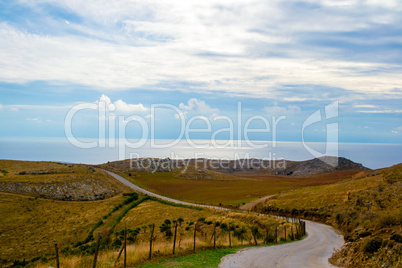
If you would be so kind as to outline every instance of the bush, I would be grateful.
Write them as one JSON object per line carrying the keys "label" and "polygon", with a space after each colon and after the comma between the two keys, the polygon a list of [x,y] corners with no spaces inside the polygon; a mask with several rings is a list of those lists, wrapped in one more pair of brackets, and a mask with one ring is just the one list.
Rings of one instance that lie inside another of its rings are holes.
{"label": "bush", "polygon": [[392,235],[391,234],[390,240],[393,240],[397,242],[402,243],[402,236],[400,234],[396,234],[396,233]]}
{"label": "bush", "polygon": [[377,251],[381,247],[382,243],[383,242],[381,238],[376,237],[376,238],[371,239],[366,242],[363,246],[363,252],[368,253],[373,253]]}
{"label": "bush", "polygon": [[118,238],[117,237],[113,240],[112,245],[114,248],[118,248],[122,246],[122,241]]}
{"label": "bush", "polygon": [[369,236],[372,234],[370,231],[364,231],[360,233],[359,232],[359,237],[362,238]]}
{"label": "bush", "polygon": [[391,227],[397,225],[398,225],[398,219],[394,215],[388,214],[384,214],[386,215],[382,215],[379,219],[379,221],[378,223],[379,227]]}

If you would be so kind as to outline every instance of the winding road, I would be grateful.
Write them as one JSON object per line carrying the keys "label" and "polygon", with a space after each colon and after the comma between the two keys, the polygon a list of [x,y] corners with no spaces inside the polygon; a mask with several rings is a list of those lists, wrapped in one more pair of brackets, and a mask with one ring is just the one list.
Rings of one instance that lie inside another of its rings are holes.
{"label": "winding road", "polygon": [[240,250],[235,254],[225,256],[221,261],[220,268],[241,268],[245,267],[249,268],[260,267],[291,268],[296,267],[300,268],[302,267],[311,268],[318,267],[322,268],[327,267],[335,267],[328,262],[335,249],[339,249],[343,244],[343,237],[335,232],[332,227],[322,224],[310,221],[306,221],[306,230],[308,235],[305,239],[287,244],[245,249]]}
{"label": "winding road", "polygon": [[[341,248],[344,243],[343,237],[331,227],[326,225],[310,221],[306,221],[306,230],[308,235],[305,239],[287,244],[262,247],[258,247],[243,249],[233,254],[223,257],[219,266],[221,268],[235,268],[240,267],[255,268],[266,267],[285,268],[298,267],[296,268],[334,267],[328,262],[328,258],[332,255],[334,251]],[[200,207],[204,207],[222,210],[231,210],[226,208],[191,203],[173,199],[150,192],[137,186],[120,176],[107,170],[102,170],[132,189],[141,193],[174,203]]]}

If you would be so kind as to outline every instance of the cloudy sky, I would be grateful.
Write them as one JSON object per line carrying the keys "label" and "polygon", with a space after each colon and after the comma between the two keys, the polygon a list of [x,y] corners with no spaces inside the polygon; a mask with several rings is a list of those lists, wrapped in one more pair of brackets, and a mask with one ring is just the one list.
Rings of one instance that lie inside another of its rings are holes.
{"label": "cloudy sky", "polygon": [[[272,116],[287,116],[278,125],[278,141],[300,141],[303,122],[317,110],[321,110],[325,120],[324,106],[339,101],[338,117],[310,125],[305,133],[307,140],[324,141],[326,136],[326,123],[339,123],[339,140],[343,142],[402,143],[402,3],[398,0],[381,0],[229,1],[118,0],[114,1],[48,0],[2,0],[0,6],[0,137],[65,137],[65,117],[73,106],[83,102],[96,104],[103,102],[115,109],[107,112],[106,117],[137,115],[150,124],[152,118],[156,123],[155,138],[176,138],[183,119],[186,123],[194,114],[210,120],[214,131],[230,124],[223,120],[213,120],[218,116],[228,116],[237,124],[239,109],[243,123],[253,116],[265,117],[272,125]],[[91,138],[98,136],[98,122],[103,116],[90,110],[75,113],[72,132],[78,137]],[[125,129],[128,137],[140,136],[139,125],[133,122]],[[177,107],[179,111],[164,107],[151,114],[151,104],[167,104]],[[272,133],[252,133],[251,139],[272,140]],[[265,124],[262,119],[250,123],[251,128],[260,128]],[[238,138],[236,130],[233,138],[227,133],[220,133],[218,139]],[[192,138],[208,138],[209,133],[195,133]],[[194,125],[201,127],[206,123],[199,119]]]}

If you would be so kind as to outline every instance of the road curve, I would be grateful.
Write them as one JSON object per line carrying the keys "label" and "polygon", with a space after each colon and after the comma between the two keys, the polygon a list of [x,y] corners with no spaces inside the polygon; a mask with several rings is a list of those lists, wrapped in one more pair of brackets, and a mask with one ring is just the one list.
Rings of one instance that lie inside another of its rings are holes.
{"label": "road curve", "polygon": [[200,207],[217,209],[220,210],[224,210],[228,211],[231,209],[221,207],[206,205],[191,203],[178,200],[159,195],[146,190],[130,182],[124,178],[112,172],[102,169],[100,170],[102,170],[122,183],[127,186],[138,192],[151,196],[155,197],[159,199],[178,204],[182,204],[184,205]]}
{"label": "road curve", "polygon": [[[266,267],[285,268],[296,267],[301,268],[306,267],[310,268],[319,267],[335,267],[328,263],[328,259],[333,254],[336,249],[340,249],[344,242],[343,237],[335,231],[332,227],[322,224],[310,221],[306,221],[306,230],[308,235],[305,239],[292,243],[272,246],[251,248],[239,250],[236,254],[226,255],[221,261],[220,268],[233,268],[242,267],[253,268]],[[174,203],[192,206],[210,208],[229,211],[230,209],[214,206],[191,203],[173,199],[150,192],[137,186],[120,176],[112,172],[101,169],[105,172],[127,186],[138,192]]]}
{"label": "road curve", "polygon": [[304,239],[293,243],[263,247],[243,249],[234,254],[228,255],[222,258],[219,268],[241,268],[245,267],[250,268],[268,267],[277,268],[305,267],[311,268],[318,267],[322,268],[327,267],[335,267],[328,262],[329,259],[336,249],[340,249],[344,242],[343,237],[335,231],[332,227],[322,224],[310,221],[306,221],[306,229],[308,236]]}

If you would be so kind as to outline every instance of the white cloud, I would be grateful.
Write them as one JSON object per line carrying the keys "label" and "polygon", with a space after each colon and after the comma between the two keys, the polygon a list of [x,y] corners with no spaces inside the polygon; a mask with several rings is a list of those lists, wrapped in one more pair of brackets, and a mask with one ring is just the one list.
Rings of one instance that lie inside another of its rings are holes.
{"label": "white cloud", "polygon": [[4,109],[3,108],[3,105],[1,103],[0,105],[0,110]]}
{"label": "white cloud", "polygon": [[104,102],[107,109],[108,109],[113,112],[115,111],[118,112],[142,112],[147,111],[149,110],[140,103],[138,104],[128,104],[120,99],[114,102],[111,102],[110,98],[106,95],[102,94],[99,101],[96,102]]}
{"label": "white cloud", "polygon": [[397,134],[400,132],[392,130],[391,132]]}
{"label": "white cloud", "polygon": [[366,113],[381,114],[385,114],[398,113],[402,113],[402,110],[397,110],[385,109],[383,110],[362,110],[357,112],[362,113]]}
{"label": "white cloud", "polygon": [[175,118],[177,119],[186,118],[188,114],[202,115],[206,117],[213,117],[218,115],[220,109],[212,108],[207,104],[203,101],[195,98],[192,98],[187,101],[187,105],[183,104],[185,103],[180,103],[179,106],[181,113],[177,114],[175,114]]}
{"label": "white cloud", "polygon": [[288,106],[286,107],[276,106],[277,105],[269,107],[265,107],[262,109],[270,115],[284,115],[300,113],[301,112],[301,108],[297,106]]}
{"label": "white cloud", "polygon": [[185,103],[180,103],[179,108],[182,110],[195,112],[205,114],[216,114],[220,111],[218,110],[220,109],[212,108],[203,101],[195,98],[192,98],[188,100],[187,105],[183,104]]}
{"label": "white cloud", "polygon": [[[0,80],[15,83],[35,81],[44,81],[88,85],[101,91],[106,88],[119,90],[136,88],[171,89],[165,85],[177,82],[195,83],[197,92],[224,92],[235,95],[246,94],[251,97],[283,98],[278,89],[285,85],[320,85],[344,89],[366,95],[391,98],[400,94],[392,90],[401,86],[400,65],[390,66],[384,63],[344,60],[335,57],[332,48],[321,51],[297,45],[299,34],[305,32],[320,33],[350,31],[369,28],[370,23],[387,20],[393,22],[401,5],[396,1],[382,1],[372,0],[367,6],[359,1],[307,1],[314,5],[323,5],[323,9],[314,9],[304,14],[284,7],[283,1],[219,1],[212,0],[200,1],[168,1],[162,0],[140,1],[120,1],[40,0],[21,0],[22,4],[35,8],[44,3],[55,5],[76,14],[88,23],[78,24],[71,21],[61,21],[64,27],[69,27],[83,34],[77,35],[68,34],[52,36],[29,32],[6,23],[0,23]],[[383,18],[385,14],[373,12],[380,6],[388,11],[394,11]],[[288,101],[304,101],[306,97],[284,97]],[[362,8],[369,11],[370,16],[352,16],[360,13]],[[194,91],[191,85],[174,88],[185,91]],[[375,71],[390,68],[388,72],[375,72]],[[255,79],[264,76],[270,79]],[[291,6],[295,1],[287,1]],[[91,25],[101,25],[97,29]]]}
{"label": "white cloud", "polygon": [[37,122],[38,123],[42,123],[42,119],[40,118],[26,118],[27,121]]}
{"label": "white cloud", "polygon": [[372,105],[354,105],[355,108],[375,108],[378,106]]}
{"label": "white cloud", "polygon": [[307,100],[306,98],[294,97],[286,97],[282,100],[292,102],[299,102],[299,101],[301,102]]}

